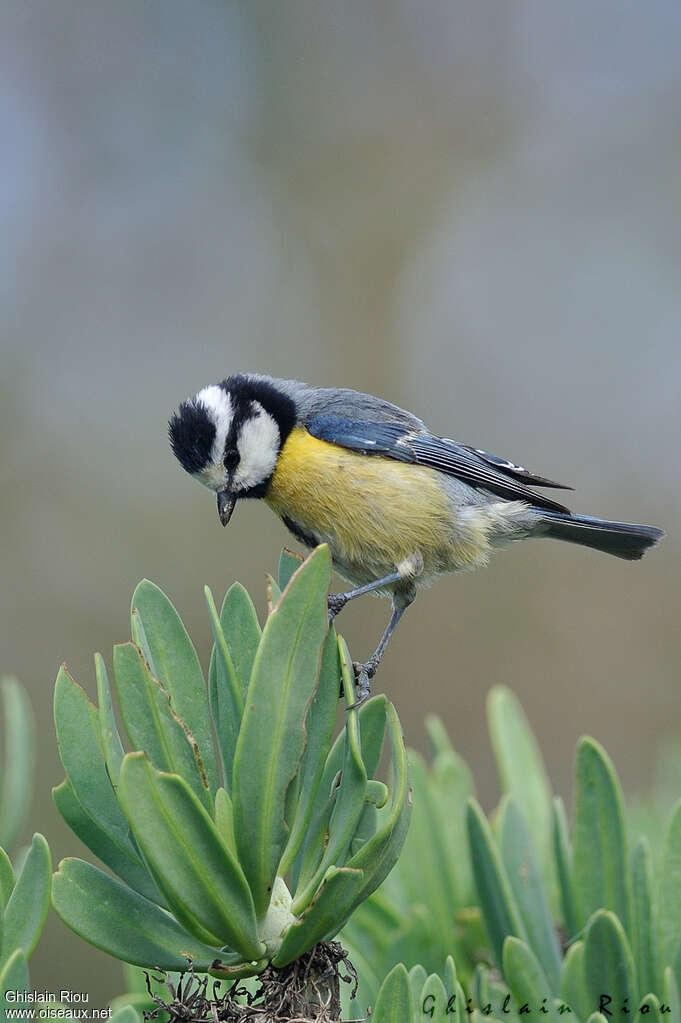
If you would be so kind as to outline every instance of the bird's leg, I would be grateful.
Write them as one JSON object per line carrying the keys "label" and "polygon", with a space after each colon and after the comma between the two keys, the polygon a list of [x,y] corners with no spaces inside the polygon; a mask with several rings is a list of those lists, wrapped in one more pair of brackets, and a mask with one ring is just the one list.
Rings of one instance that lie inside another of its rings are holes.
{"label": "bird's leg", "polygon": [[345,592],[332,594],[328,594],[328,602],[329,620],[332,621],[335,617],[346,605],[350,601],[367,593],[404,581],[404,572],[396,571],[386,576]]}
{"label": "bird's leg", "polygon": [[415,598],[415,589],[396,593],[393,603],[393,613],[376,649],[367,662],[353,662],[357,683],[357,694],[355,702],[352,707],[356,708],[362,705],[371,695],[371,689],[370,682],[376,673],[389,641],[396,627],[405,611]]}

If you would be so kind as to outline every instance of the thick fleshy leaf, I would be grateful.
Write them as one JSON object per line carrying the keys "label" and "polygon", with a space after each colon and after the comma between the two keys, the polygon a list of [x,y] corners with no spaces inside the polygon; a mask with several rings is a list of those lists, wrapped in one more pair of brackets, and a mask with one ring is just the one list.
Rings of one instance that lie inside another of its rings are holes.
{"label": "thick fleshy leaf", "polygon": [[508,937],[504,942],[502,951],[504,976],[515,999],[521,1007],[525,1003],[538,1008],[542,1005],[549,1011],[551,1007],[553,991],[548,978],[537,957],[527,944],[514,937]]}
{"label": "thick fleshy leaf", "polygon": [[644,996],[641,1000],[640,1006],[635,1018],[635,1023],[663,1023],[663,1018],[660,1009],[660,1003],[658,998],[654,993],[650,992]]}
{"label": "thick fleshy leaf", "polygon": [[331,625],[323,647],[319,683],[307,715],[306,724],[307,733],[305,750],[297,776],[296,804],[286,848],[281,861],[280,873],[286,874],[298,853],[309,827],[328,755],[337,713],[340,675],[340,660],[335,629]]}
{"label": "thick fleshy leaf", "polygon": [[294,573],[302,564],[304,560],[303,556],[284,547],[281,552],[278,569],[277,581],[280,591],[283,591]]}
{"label": "thick fleshy leaf", "polygon": [[69,781],[65,779],[61,784],[52,790],[53,800],[57,809],[65,821],[78,838],[104,863],[121,879],[146,898],[161,905],[165,905],[165,900],[155,884],[147,868],[132,843],[122,844],[102,829],[86,811],[77,798]]}
{"label": "thick fleshy leaf", "polygon": [[4,849],[0,846],[0,921],[2,918],[2,914],[13,889],[15,881],[14,871],[10,860]]}
{"label": "thick fleshy leaf", "polygon": [[110,1019],[111,1023],[142,1023],[143,1019],[142,1013],[129,1004],[121,1007],[111,1014]]}
{"label": "thick fleshy leaf", "polygon": [[416,1017],[419,1017],[421,1010],[421,992],[428,978],[425,967],[420,963],[411,967],[408,973],[411,998],[412,1010]]}
{"label": "thick fleshy leaf", "polygon": [[527,936],[513,894],[510,884],[499,855],[487,820],[477,801],[471,798],[467,805],[467,822],[471,859],[476,886],[495,962],[501,968],[503,944],[507,936],[515,936],[526,942]]}
{"label": "thick fleshy leaf", "polygon": [[[378,811],[378,826],[375,835],[364,843],[361,848],[346,861],[346,867],[362,870],[364,877],[360,895],[353,905],[353,910],[360,900],[365,899],[378,887],[393,868],[402,850],[408,829],[412,810],[411,793],[409,785],[407,756],[399,720],[393,704],[386,700],[385,713],[390,749],[391,766],[390,801]],[[364,756],[365,765],[368,759]]]}
{"label": "thick fleshy leaf", "polygon": [[[531,837],[522,813],[512,797],[505,797],[500,812],[499,828],[502,859],[527,936],[529,949],[537,958],[552,995],[558,995],[560,985],[561,953],[554,925],[550,913]],[[518,962],[524,954],[513,944],[509,953],[514,962]],[[512,982],[504,970],[507,981]],[[542,991],[542,998],[546,992]]]}
{"label": "thick fleshy leaf", "polygon": [[495,686],[489,693],[487,704],[489,730],[498,770],[502,791],[512,796],[520,808],[533,840],[542,872],[545,877],[550,858],[551,814],[551,789],[544,761],[537,742],[520,703],[510,690],[502,686]]}
{"label": "thick fleshy leaf", "polygon": [[[30,990],[30,984],[27,959],[23,949],[17,949],[8,959],[0,971],[0,1020],[4,1023],[8,1018],[6,1011],[7,1005],[6,993],[26,991]],[[12,1008],[23,1008],[23,1003],[13,1003]]]}
{"label": "thick fleshy leaf", "polygon": [[393,968],[382,983],[371,1019],[373,1023],[415,1023],[412,1007],[408,974],[404,965],[400,963]]}
{"label": "thick fleshy leaf", "polygon": [[106,666],[100,654],[95,654],[95,666],[98,696],[99,731],[107,769],[113,788],[117,788],[124,751],[116,723],[110,686]]}
{"label": "thick fleshy leaf", "polygon": [[266,913],[277,869],[289,835],[284,813],[286,791],[297,770],[305,745],[305,715],[318,683],[321,650],[327,631],[326,602],[330,577],[329,549],[324,545],[317,549],[293,575],[280,601],[268,618],[254,664],[234,760],[232,792],[236,838],[240,860],[253,895],[256,911],[259,917]]}
{"label": "thick fleshy leaf", "polygon": [[130,839],[128,823],[119,805],[110,780],[105,761],[99,726],[99,715],[83,690],[71,677],[63,665],[58,674],[55,687],[54,708],[55,722],[60,756],[75,795],[87,813],[114,842],[134,856],[136,852]]}
{"label": "thick fleshy leaf", "polygon": [[584,974],[584,958],[585,952],[584,941],[578,940],[568,948],[564,959],[561,974],[561,997],[564,1003],[570,1006],[579,1019],[585,1021],[593,1010],[593,1003],[587,990]]}
{"label": "thick fleshy leaf", "polygon": [[187,930],[209,944],[228,945],[247,959],[257,959],[264,950],[258,938],[251,895],[239,864],[219,834],[212,820],[187,784],[179,776],[156,771],[142,753],[126,755],[121,772],[120,798],[138,843],[173,914]]}
{"label": "thick fleshy leaf", "polygon": [[468,850],[466,826],[466,804],[468,797],[475,795],[475,788],[469,768],[460,756],[452,751],[438,753],[431,765],[429,790],[438,818],[437,833],[432,836],[439,845],[444,882],[449,887],[451,904],[458,907],[471,904],[474,899],[474,884]]}
{"label": "thick fleshy leaf", "polygon": [[631,903],[627,843],[622,794],[613,765],[603,748],[593,739],[585,737],[580,740],[577,751],[574,824],[573,869],[573,887],[579,915],[578,922],[582,927],[596,910],[607,909],[615,913],[629,934],[631,925]]}
{"label": "thick fleshy leaf", "polygon": [[224,788],[220,787],[216,792],[215,803],[215,825],[221,837],[236,858],[236,844],[234,835],[233,808],[231,798]]}
{"label": "thick fleshy leaf", "polygon": [[560,904],[563,916],[563,922],[569,939],[574,939],[579,929],[572,878],[572,855],[570,847],[566,816],[563,802],[560,797],[555,797],[553,803],[553,845],[557,876],[560,893]]}
{"label": "thick fleshy leaf", "polygon": [[211,591],[205,586],[205,596],[208,607],[214,641],[209,673],[209,701],[217,738],[225,789],[231,793],[234,754],[243,712],[244,692],[238,680]]}
{"label": "thick fleshy leaf", "polygon": [[35,722],[28,695],[22,685],[14,677],[4,677],[1,684],[4,716],[4,745],[3,768],[0,789],[0,845],[10,851],[18,840],[32,800],[35,771]]}
{"label": "thick fleshy leaf", "polygon": [[70,858],[61,862],[53,880],[52,902],[55,910],[65,924],[91,944],[116,958],[142,966],[170,970],[186,971],[189,958],[197,972],[207,972],[217,959],[229,965],[240,963],[242,958],[235,954],[227,955],[193,938],[167,913],[96,867],[81,860]]}
{"label": "thick fleshy leaf", "polygon": [[36,945],[43,927],[49,907],[51,876],[51,857],[47,842],[41,834],[35,833],[33,840],[5,909],[1,962],[5,962],[17,948],[21,948],[28,959]]}
{"label": "thick fleshy leaf", "polygon": [[203,803],[210,809],[211,803],[207,774],[197,744],[186,723],[178,716],[166,687],[152,673],[139,648],[133,642],[114,646],[114,672],[119,704],[124,725],[133,749],[145,752],[156,769],[173,772],[183,777]]}
{"label": "thick fleshy leaf", "polygon": [[[301,892],[297,890],[292,909],[296,915],[300,914],[310,901],[327,870],[331,866],[342,866],[363,810],[367,786],[367,777],[361,754],[360,730],[358,714],[350,712],[347,716],[345,732],[345,750],[340,780],[329,822],[324,851],[318,867]],[[344,685],[351,684],[350,674],[352,668],[347,649],[341,640],[341,663]]]}
{"label": "thick fleshy leaf", "polygon": [[248,593],[240,583],[234,583],[226,593],[220,613],[220,621],[239,685],[245,698],[251,676],[254,659],[261,639],[261,630],[253,603]]}
{"label": "thick fleshy leaf", "polygon": [[664,971],[664,1003],[669,1011],[666,1017],[667,1023],[681,1023],[681,998],[674,971],[671,967],[666,967]]}
{"label": "thick fleshy leaf", "polygon": [[648,840],[643,836],[632,850],[631,863],[633,926],[632,931],[632,950],[637,972],[638,984],[641,993],[661,991],[661,978],[658,974],[657,909],[654,899],[654,882],[652,858]]}
{"label": "thick fleshy leaf", "polygon": [[[681,944],[681,936],[679,922],[681,918],[681,799],[672,813],[663,844],[659,892],[659,946],[661,961],[663,965],[673,965]],[[681,988],[681,979],[677,973],[676,982]]]}
{"label": "thick fleshy leaf", "polygon": [[336,934],[351,911],[363,883],[362,872],[345,868],[330,867],[312,902],[308,904],[302,915],[286,931],[280,949],[272,960],[274,965],[280,967],[291,962],[313,947],[318,941],[331,939]]}
{"label": "thick fleshy leaf", "polygon": [[436,974],[430,974],[421,987],[418,998],[417,1019],[429,1020],[435,1023],[443,1023],[451,1018],[451,1014],[447,1014],[448,1002],[448,996],[442,979]]}
{"label": "thick fleshy leaf", "polygon": [[[400,878],[406,899],[412,904],[424,903],[432,914],[437,928],[446,943],[455,926],[455,914],[460,904],[457,900],[456,880],[452,875],[456,865],[452,863],[456,858],[456,848],[448,848],[443,825],[442,806],[434,797],[427,767],[422,757],[417,753],[409,751],[409,771],[414,794],[412,822],[405,843],[405,850],[396,869],[401,871]],[[446,812],[451,817],[457,816],[459,809],[452,794],[452,801]],[[464,855],[468,859],[468,850],[464,846]]]}
{"label": "thick fleshy leaf", "polygon": [[163,684],[169,692],[173,709],[187,727],[196,742],[212,794],[218,786],[218,770],[213,744],[210,718],[202,671],[195,649],[174,606],[160,588],[148,580],[143,580],[137,587],[132,597],[133,620],[133,638],[140,644],[135,634],[135,617],[142,623],[150,657],[149,665],[152,672]]}
{"label": "thick fleshy leaf", "polygon": [[[599,910],[591,916],[586,928],[584,942],[584,971],[585,987],[593,1005],[597,1007],[597,1011],[612,1012],[626,1004],[630,1012],[634,1011],[637,1004],[637,995],[634,966],[630,948],[622,924],[613,912],[606,910]],[[604,1002],[603,996],[609,1001]]]}

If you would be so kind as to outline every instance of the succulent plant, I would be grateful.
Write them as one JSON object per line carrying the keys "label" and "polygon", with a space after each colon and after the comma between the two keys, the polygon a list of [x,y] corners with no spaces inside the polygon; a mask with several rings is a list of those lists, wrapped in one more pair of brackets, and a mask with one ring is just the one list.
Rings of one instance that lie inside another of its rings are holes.
{"label": "succulent plant", "polygon": [[[277,581],[270,581],[270,611],[262,631],[249,595],[238,583],[230,588],[218,615],[210,590],[205,592],[214,638],[207,689],[194,647],[171,601],[152,582],[139,583],[132,600],[132,641],[114,648],[112,688],[102,657],[95,657],[99,707],[95,707],[65,669],[60,669],[55,688],[55,723],[66,779],[54,792],[55,805],[72,829],[118,878],[78,858],[62,860],[53,882],[53,906],[65,923],[89,942],[126,962],[169,970],[192,970],[226,978],[257,974],[270,964],[280,968],[338,932],[357,906],[373,892],[394,865],[406,835],[410,811],[406,755],[396,711],[382,694],[348,712],[342,733],[333,741],[341,678],[348,704],[354,699],[354,673],[346,645],[328,625],[329,553],[322,545],[304,561],[284,552]],[[374,778],[387,733],[391,757],[389,783]],[[126,753],[113,712],[114,691],[130,750]]]}

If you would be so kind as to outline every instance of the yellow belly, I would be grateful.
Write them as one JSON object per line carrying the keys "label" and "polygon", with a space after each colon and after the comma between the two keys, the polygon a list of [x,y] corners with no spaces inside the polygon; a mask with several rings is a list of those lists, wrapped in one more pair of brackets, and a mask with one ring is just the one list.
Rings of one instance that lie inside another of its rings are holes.
{"label": "yellow belly", "polygon": [[302,427],[291,432],[282,449],[265,501],[278,515],[290,519],[319,542],[328,542],[337,568],[355,582],[367,581],[392,572],[405,559],[420,554],[424,562],[423,582],[433,575],[453,568],[454,526],[452,522],[452,507],[434,470],[373,455],[365,456],[314,438]]}

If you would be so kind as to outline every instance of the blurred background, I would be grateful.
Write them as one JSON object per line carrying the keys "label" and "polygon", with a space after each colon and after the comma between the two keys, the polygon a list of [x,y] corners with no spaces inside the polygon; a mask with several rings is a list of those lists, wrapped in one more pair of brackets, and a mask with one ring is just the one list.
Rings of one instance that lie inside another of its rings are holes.
{"label": "blurred background", "polygon": [[[202,584],[221,596],[236,577],[264,604],[264,578],[290,537],[264,505],[243,504],[223,532],[212,497],[181,472],[166,444],[167,417],[181,399],[239,369],[370,391],[413,409],[436,431],[499,454],[578,488],[571,505],[582,512],[661,525],[670,533],[663,547],[636,565],[558,543],[525,544],[497,556],[486,571],[444,579],[419,599],[395,637],[376,683],[396,701],[409,744],[424,749],[423,713],[441,714],[457,748],[471,764],[488,809],[498,796],[483,710],[489,685],[503,681],[517,692],[537,732],[556,788],[569,799],[574,740],[587,731],[607,746],[628,792],[646,789],[660,745],[681,733],[679,613],[681,368],[681,6],[673,0],[646,3],[424,0],[367,3],[149,0],[144,3],[28,0],[4,5],[0,41],[2,363],[0,413],[2,567],[0,669],[19,675],[31,692],[41,725],[39,788],[31,824],[49,837],[55,858],[84,850],[57,817],[48,790],[62,778],[51,720],[52,686],[62,660],[94,697],[93,654],[128,638],[128,601],[138,579],[148,575],[174,598],[206,665],[211,647]],[[53,915],[30,968],[36,988],[89,990],[91,1008],[122,990],[120,969],[70,934]],[[390,608],[370,599],[343,612],[342,628],[357,658],[370,653]]]}

